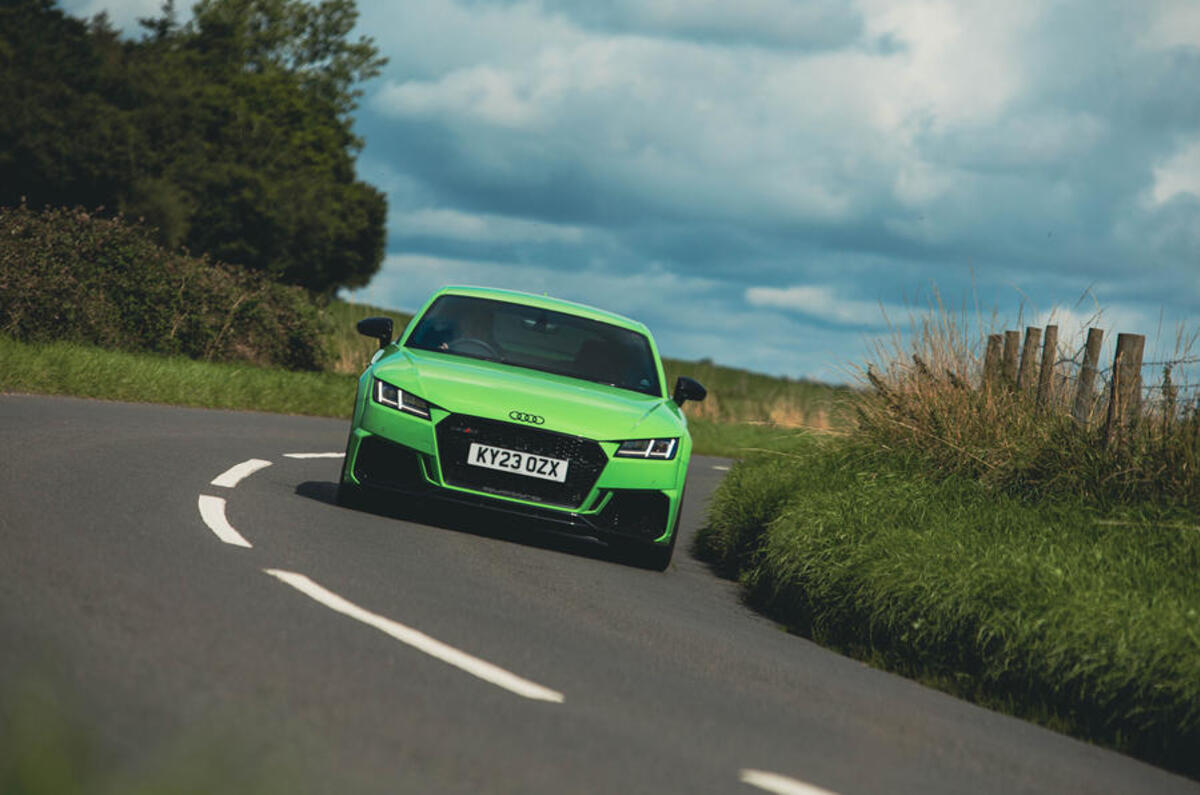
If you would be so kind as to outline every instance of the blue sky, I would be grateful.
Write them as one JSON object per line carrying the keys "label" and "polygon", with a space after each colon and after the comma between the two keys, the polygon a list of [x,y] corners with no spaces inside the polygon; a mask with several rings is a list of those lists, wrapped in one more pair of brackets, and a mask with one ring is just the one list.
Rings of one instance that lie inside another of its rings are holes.
{"label": "blue sky", "polygon": [[[409,310],[442,283],[482,284],[537,291],[590,303],[646,321],[667,356],[701,358],[772,373],[843,381],[848,363],[862,362],[872,340],[938,290],[949,305],[1038,323],[1052,314],[1067,338],[1101,307],[1105,329],[1147,333],[1152,351],[1172,348],[1179,323],[1200,327],[1200,1],[1073,0],[1045,1],[719,0],[360,0],[360,27],[391,60],[382,76],[366,85],[355,128],[365,139],[359,174],[389,194],[388,253],[381,271],[354,299]],[[157,9],[155,1],[69,0],[66,9],[82,16],[106,8],[120,26]]]}

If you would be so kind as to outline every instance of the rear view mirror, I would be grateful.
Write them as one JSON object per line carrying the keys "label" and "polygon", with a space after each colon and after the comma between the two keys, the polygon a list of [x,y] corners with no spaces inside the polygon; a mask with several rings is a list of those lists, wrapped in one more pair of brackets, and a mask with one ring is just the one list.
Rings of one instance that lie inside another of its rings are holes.
{"label": "rear view mirror", "polygon": [[356,326],[358,333],[365,336],[378,339],[380,349],[386,347],[392,341],[393,327],[393,321],[386,317],[369,317],[359,321]]}
{"label": "rear view mirror", "polygon": [[698,401],[703,401],[707,393],[706,389],[697,381],[689,377],[684,376],[680,376],[676,382],[673,396],[673,400],[680,405],[689,400]]}

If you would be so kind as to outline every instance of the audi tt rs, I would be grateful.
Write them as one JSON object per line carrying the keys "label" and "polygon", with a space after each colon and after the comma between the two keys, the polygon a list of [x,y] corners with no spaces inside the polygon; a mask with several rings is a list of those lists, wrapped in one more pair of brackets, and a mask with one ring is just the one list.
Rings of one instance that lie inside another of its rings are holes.
{"label": "audi tt rs", "polygon": [[381,499],[401,506],[455,501],[548,521],[555,528],[615,545],[647,567],[666,570],[674,547],[692,443],[682,405],[706,397],[702,385],[682,376],[668,394],[662,364],[650,331],[639,322],[606,311],[544,296],[485,288],[447,287],[434,294],[396,340],[390,318],[368,318],[358,323],[358,332],[379,340],[379,348],[360,378],[338,494],[341,505],[358,506]]}

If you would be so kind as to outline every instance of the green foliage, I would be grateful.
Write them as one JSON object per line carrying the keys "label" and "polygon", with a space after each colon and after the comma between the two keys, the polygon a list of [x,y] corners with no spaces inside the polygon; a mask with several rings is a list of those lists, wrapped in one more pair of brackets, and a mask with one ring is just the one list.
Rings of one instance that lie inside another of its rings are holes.
{"label": "green foliage", "polygon": [[36,206],[50,202],[92,205],[110,204],[128,182],[128,166],[141,144],[131,118],[118,101],[125,81],[122,50],[112,31],[99,25],[93,29],[55,9],[52,0],[27,0],[0,4],[0,107],[5,109],[0,115],[0,204],[14,205],[23,197]]}
{"label": "green foliage", "polygon": [[736,576],[740,571],[752,568],[757,562],[761,540],[769,524],[803,484],[799,480],[805,476],[805,467],[797,465],[796,460],[819,454],[823,447],[814,436],[793,438],[788,452],[762,451],[750,456],[753,465],[736,465],[722,482],[710,510],[709,522],[698,537],[697,548],[703,557],[716,565],[727,576]]}
{"label": "green foliage", "polygon": [[369,39],[347,40],[357,15],[353,0],[326,0],[316,5],[290,0],[204,0],[186,26],[177,25],[170,2],[160,17],[143,21],[149,36],[137,42],[122,42],[102,19],[88,27],[62,14],[46,0],[21,0],[0,9],[0,99],[12,112],[0,117],[0,204],[61,205],[101,206],[147,220],[167,247],[179,246],[268,273],[272,278],[324,292],[367,283],[382,261],[386,204],[382,193],[355,178],[354,157],[361,143],[352,133],[350,113],[359,94],[356,84],[377,74],[383,62]]}
{"label": "green foliage", "polygon": [[241,360],[296,369],[321,369],[325,360],[322,322],[306,291],[281,285],[243,269],[167,252],[148,238],[144,230],[117,219],[92,218],[82,211],[53,210],[37,213],[21,207],[0,210],[0,333],[19,340],[37,342],[66,340],[115,349],[178,354],[209,360]]}
{"label": "green foliage", "polygon": [[1076,498],[1034,503],[994,492],[976,480],[958,477],[928,478],[922,458],[874,451],[857,443],[823,441],[821,447],[801,442],[792,456],[758,455],[738,464],[713,497],[710,526],[697,544],[705,557],[736,568],[755,603],[799,632],[842,651],[946,688],[1193,775],[1200,774],[1195,749],[1200,743],[1200,529],[1188,515],[1150,513],[1104,516]]}

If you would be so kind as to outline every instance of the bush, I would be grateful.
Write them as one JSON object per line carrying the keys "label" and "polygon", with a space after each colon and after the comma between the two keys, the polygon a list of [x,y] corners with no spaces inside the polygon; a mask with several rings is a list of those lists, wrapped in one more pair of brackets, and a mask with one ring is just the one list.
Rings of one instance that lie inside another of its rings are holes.
{"label": "bush", "polygon": [[120,219],[95,218],[82,210],[52,209],[36,212],[23,207],[0,208],[0,332],[25,342],[69,341],[114,349],[184,355],[202,360],[243,361],[298,370],[319,370],[325,363],[322,320],[308,293],[301,288],[282,286],[245,269],[169,252],[154,243],[150,231]]}
{"label": "bush", "polygon": [[1030,501],[999,493],[973,478],[928,478],[923,458],[873,450],[861,442],[836,440],[791,456],[759,455],[738,463],[715,493],[698,548],[709,560],[736,567],[751,603],[798,632],[832,648],[985,703],[1194,776],[1200,776],[1200,635],[1196,634],[1200,597],[1195,573],[1200,565],[1200,529],[1188,523],[1186,514],[1107,518],[1080,500]]}

